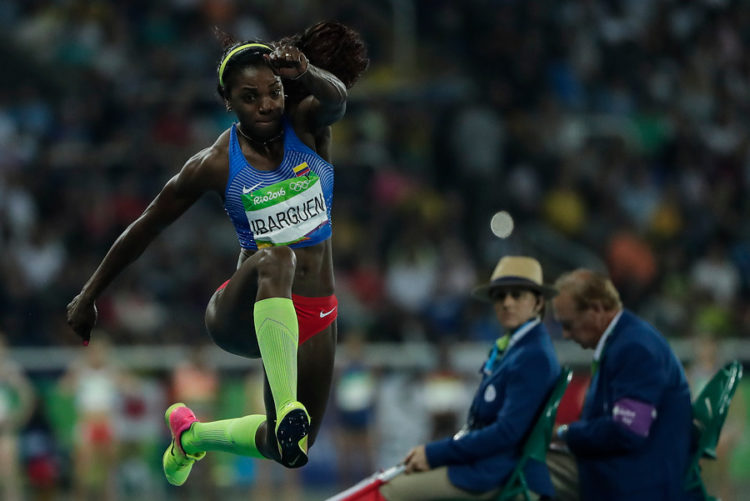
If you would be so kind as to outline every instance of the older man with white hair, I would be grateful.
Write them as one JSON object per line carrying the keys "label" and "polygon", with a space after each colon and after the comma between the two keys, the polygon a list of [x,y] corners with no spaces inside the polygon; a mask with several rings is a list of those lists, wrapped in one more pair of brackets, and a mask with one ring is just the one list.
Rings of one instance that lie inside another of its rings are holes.
{"label": "older man with white hair", "polygon": [[586,269],[579,269],[562,276],[554,283],[559,292],[553,301],[554,313],[561,325],[564,337],[574,340],[584,348],[593,349],[592,378],[579,421],[557,428],[556,437],[566,444],[573,456],[550,451],[548,462],[558,497],[561,501],[580,499],[584,501],[681,501],[691,498],[682,490],[690,453],[692,411],[689,390],[683,368],[664,337],[650,325],[623,307],[618,293],[610,279],[602,274]]}

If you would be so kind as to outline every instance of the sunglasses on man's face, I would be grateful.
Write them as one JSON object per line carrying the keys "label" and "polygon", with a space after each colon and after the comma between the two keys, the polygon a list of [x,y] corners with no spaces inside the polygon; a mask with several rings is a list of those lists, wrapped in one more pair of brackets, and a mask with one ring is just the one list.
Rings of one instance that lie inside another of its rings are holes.
{"label": "sunglasses on man's face", "polygon": [[514,300],[518,300],[522,298],[526,292],[532,292],[525,289],[496,289],[490,292],[490,296],[493,301],[503,301],[509,294]]}

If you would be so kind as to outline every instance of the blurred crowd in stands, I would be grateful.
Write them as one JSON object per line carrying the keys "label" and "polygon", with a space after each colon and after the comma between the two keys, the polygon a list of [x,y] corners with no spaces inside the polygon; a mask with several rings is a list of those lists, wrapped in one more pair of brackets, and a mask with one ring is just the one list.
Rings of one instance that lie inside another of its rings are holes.
{"label": "blurred crowd in stands", "polygon": [[[467,301],[468,290],[487,275],[501,253],[517,251],[535,255],[552,271],[583,265],[608,269],[628,305],[673,337],[704,332],[746,338],[750,321],[750,224],[748,219],[750,63],[745,51],[750,31],[750,8],[740,1],[440,1],[369,2],[184,0],[149,2],[10,0],[0,6],[2,70],[0,80],[0,322],[12,345],[53,345],[77,342],[64,325],[64,308],[114,240],[194,151],[206,146],[231,122],[215,92],[219,47],[210,30],[216,24],[243,39],[275,40],[322,19],[336,19],[359,29],[368,45],[373,67],[353,91],[347,116],[334,130],[334,160],[337,170],[334,238],[342,328],[364,329],[370,341],[486,339],[495,335],[488,312]],[[206,340],[201,313],[214,288],[233,272],[239,247],[218,199],[207,199],[159,240],[99,301],[100,324],[112,333],[114,343],[198,343]],[[490,234],[488,220],[496,210],[508,209],[517,222],[514,236],[501,242]]]}

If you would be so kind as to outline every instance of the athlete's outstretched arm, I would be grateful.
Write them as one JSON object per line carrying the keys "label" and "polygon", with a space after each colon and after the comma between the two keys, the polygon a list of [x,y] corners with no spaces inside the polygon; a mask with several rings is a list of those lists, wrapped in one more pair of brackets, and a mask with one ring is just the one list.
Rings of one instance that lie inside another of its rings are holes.
{"label": "athlete's outstretched arm", "polygon": [[200,198],[212,185],[207,178],[209,170],[206,166],[212,147],[200,152],[187,161],[179,173],[172,177],[145,210],[116,240],[96,270],[83,287],[81,291],[67,306],[67,322],[76,333],[87,343],[92,329],[96,322],[97,316],[95,301],[102,292],[123,269],[136,260],[161,231],[172,223]]}

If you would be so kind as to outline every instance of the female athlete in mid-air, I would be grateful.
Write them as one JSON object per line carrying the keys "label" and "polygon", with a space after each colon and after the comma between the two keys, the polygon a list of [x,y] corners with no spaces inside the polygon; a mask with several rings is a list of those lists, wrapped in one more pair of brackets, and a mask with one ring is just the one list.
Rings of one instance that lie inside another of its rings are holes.
{"label": "female athlete in mid-air", "polygon": [[164,187],[139,218],[120,235],[79,294],[68,304],[68,323],[87,344],[97,317],[95,300],[123,269],[135,260],[167,225],[171,224],[208,191],[218,193],[238,235],[241,251],[236,272],[212,295],[206,311],[206,328],[218,346],[233,354],[262,359],[266,377],[266,413],[207,423],[198,422],[192,411],[182,403],[173,404],[164,415],[174,439],[163,455],[164,472],[170,484],[183,485],[195,461],[214,450],[273,459],[290,468],[303,466],[321,424],[331,384],[336,340],[337,301],[335,296],[331,246],[331,211],[334,168],[329,162],[330,126],[344,115],[348,90],[368,66],[364,44],[356,32],[339,23],[323,22],[275,44],[236,41],[219,32],[224,50],[217,69],[218,91],[228,111],[234,112],[238,121],[220,135],[214,144],[196,153]]}

